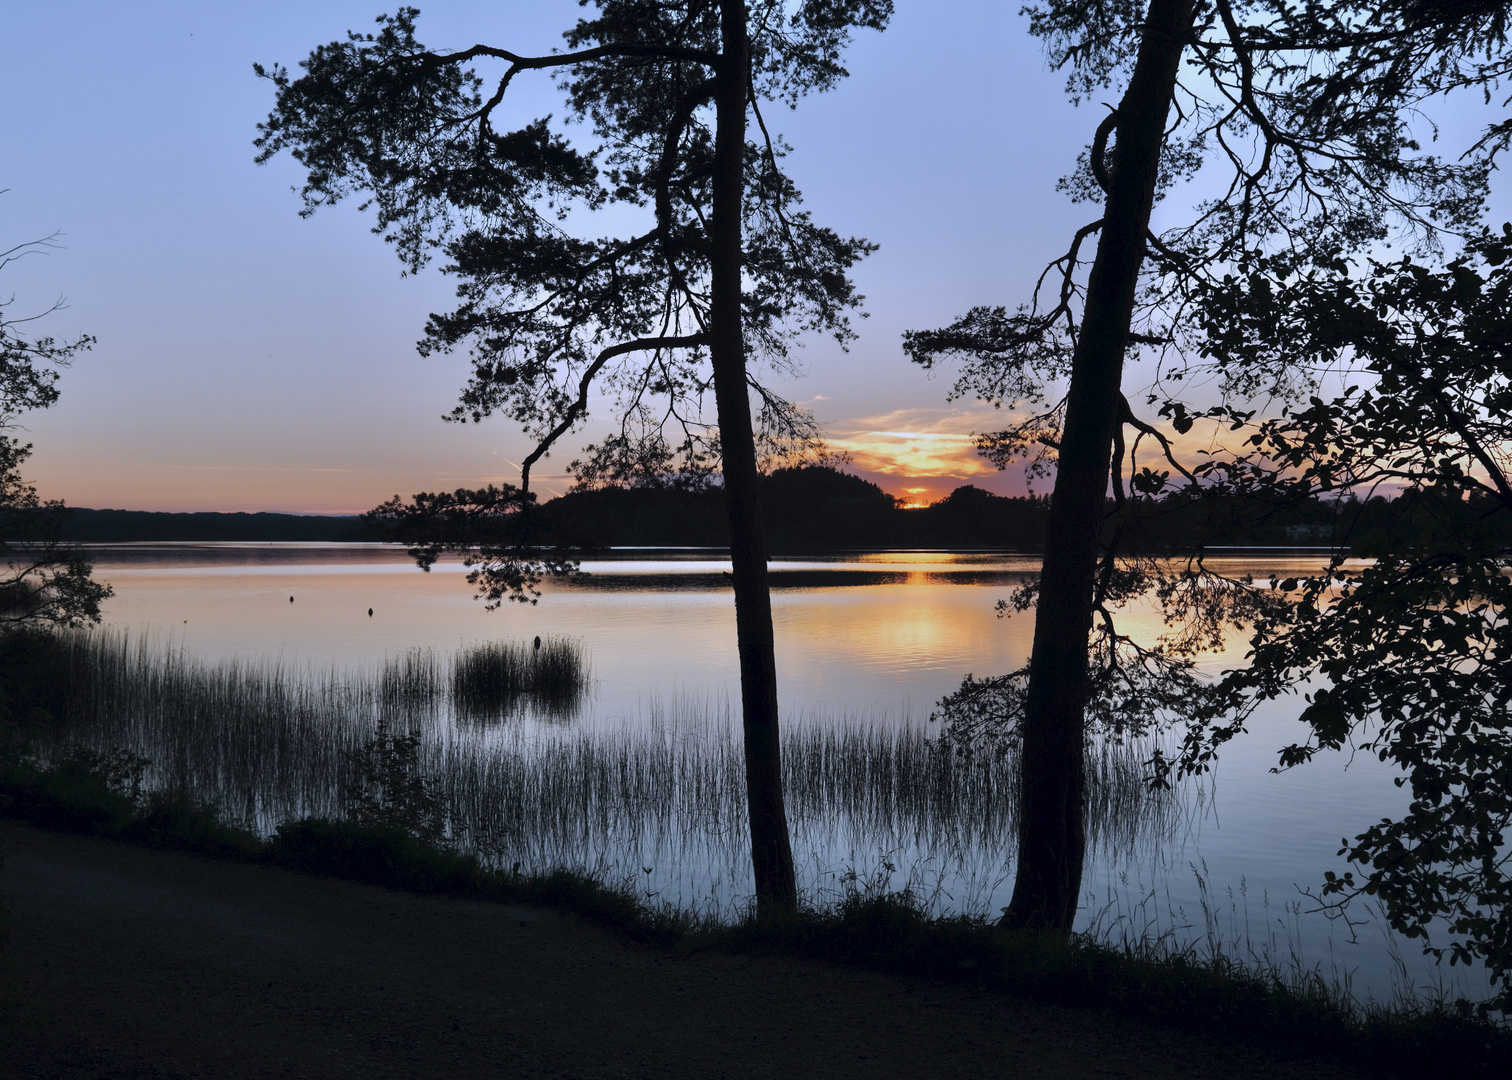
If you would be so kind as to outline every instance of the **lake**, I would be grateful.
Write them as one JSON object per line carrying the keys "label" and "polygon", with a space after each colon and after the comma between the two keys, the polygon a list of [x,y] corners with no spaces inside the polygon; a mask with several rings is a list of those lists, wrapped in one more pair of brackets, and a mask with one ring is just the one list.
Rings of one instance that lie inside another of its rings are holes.
{"label": "lake", "polygon": [[[456,563],[421,574],[401,551],[383,545],[277,544],[123,544],[93,549],[97,576],[115,586],[105,622],[206,662],[262,660],[311,674],[374,667],[419,647],[443,655],[485,641],[561,634],[582,640],[594,682],[580,713],[570,720],[521,718],[485,737],[528,747],[594,732],[622,740],[653,729],[660,734],[732,724],[739,699],[733,605],[721,552],[620,550],[583,564],[584,577],[544,583],[540,603],[483,610]],[[1269,773],[1278,747],[1297,738],[1295,709],[1282,704],[1258,715],[1248,735],[1227,748],[1215,777],[1185,787],[1137,833],[1101,832],[1089,861],[1081,923],[1112,934],[1170,935],[1320,968],[1326,978],[1348,978],[1356,994],[1388,997],[1408,983],[1483,997],[1483,982],[1421,959],[1417,945],[1395,940],[1370,918],[1354,931],[1321,916],[1299,890],[1318,886],[1326,869],[1342,870],[1341,838],[1406,805],[1387,768],[1370,756],[1335,755],[1281,775]],[[994,605],[1038,565],[1034,557],[973,552],[880,552],[775,559],[770,566],[784,724],[916,731],[965,674],[1003,674],[1027,661],[1033,616],[997,617]],[[987,829],[948,844],[917,826],[827,828],[813,821],[795,823],[794,848],[802,886],[816,898],[834,892],[842,875],[916,886],[943,909],[996,913],[1011,893],[1012,859]],[[749,871],[737,832],[725,821],[695,845],[636,829],[585,833],[558,854],[634,881],[651,897],[723,908],[741,903]],[[1319,557],[1295,554],[1225,556],[1226,570],[1262,577],[1306,571]],[[1211,672],[1242,663],[1242,650],[1202,657]]]}

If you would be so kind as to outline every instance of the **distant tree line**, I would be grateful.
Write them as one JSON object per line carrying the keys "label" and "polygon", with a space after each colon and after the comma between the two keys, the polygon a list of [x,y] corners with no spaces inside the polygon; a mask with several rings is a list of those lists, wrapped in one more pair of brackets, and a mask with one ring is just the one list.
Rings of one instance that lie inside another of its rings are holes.
{"label": "distant tree line", "polygon": [[[775,470],[760,481],[768,546],[777,551],[867,548],[990,548],[1039,552],[1043,545],[1049,503],[1045,496],[1005,497],[965,484],[930,506],[906,509],[874,483],[835,468],[809,465]],[[1258,498],[1199,498],[1181,491],[1150,502],[1126,544],[1161,551],[1174,543],[1240,547],[1315,547],[1366,542],[1384,546],[1409,545],[1484,518],[1484,508],[1454,492],[1411,491],[1362,499],[1312,497],[1271,504]],[[548,542],[578,548],[621,546],[728,546],[728,522],[719,485],[706,476],[690,480],[676,475],[658,480],[583,485],[534,509],[538,534]],[[172,513],[74,508],[60,531],[63,540],[85,543],[142,542],[371,542],[389,539],[383,524],[348,515],[321,516],[274,513]],[[1512,549],[1512,521],[1493,520]]]}
{"label": "distant tree line", "polygon": [[[1006,498],[966,485],[930,507],[906,510],[874,483],[826,466],[777,469],[760,480],[768,544],[775,549],[908,547],[990,547],[1035,550],[1042,541],[1047,500],[1038,497]],[[715,481],[674,476],[661,481],[584,486],[532,508],[534,534],[544,543],[580,548],[619,546],[728,546],[729,534],[722,489]],[[272,513],[177,513],[74,509],[62,531],[65,539],[85,543],[140,542],[379,541],[392,538],[383,524],[354,516],[313,516]]]}
{"label": "distant tree line", "polygon": [[[965,485],[930,507],[905,510],[876,484],[828,466],[806,466],[777,469],[759,481],[768,545],[774,549],[912,547],[1001,547],[1035,549],[1042,541],[1047,503],[1043,498],[1005,498]],[[712,485],[665,484],[605,485],[593,490],[576,490],[542,505],[538,511],[549,534],[559,542],[585,545],[724,546],[729,540],[719,487]]]}
{"label": "distant tree line", "polygon": [[1485,496],[1446,489],[1412,488],[1360,498],[1353,491],[1337,497],[1322,495],[1268,497],[1185,489],[1148,501],[1125,527],[1124,546],[1129,552],[1168,552],[1174,549],[1229,547],[1320,547],[1356,550],[1403,550],[1474,526],[1492,531],[1505,549],[1512,550],[1512,519],[1491,514]]}
{"label": "distant tree line", "polygon": [[383,532],[354,515],[326,516],[274,513],[232,513],[210,512],[182,513],[73,508],[60,531],[62,539],[78,543],[167,542],[364,541],[383,540]]}

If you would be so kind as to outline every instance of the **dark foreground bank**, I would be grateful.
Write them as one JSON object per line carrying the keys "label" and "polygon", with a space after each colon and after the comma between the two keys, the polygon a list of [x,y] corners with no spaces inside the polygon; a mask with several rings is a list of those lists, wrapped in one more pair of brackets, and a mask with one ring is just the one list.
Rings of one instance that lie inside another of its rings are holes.
{"label": "dark foreground bank", "polygon": [[[215,1075],[259,1075],[268,1062],[298,1065],[339,1035],[350,1056],[312,1070],[317,1075],[425,1073],[445,1062],[452,1076],[493,1068],[489,1054],[534,1052],[534,1075],[850,1075],[896,1068],[912,1075],[965,1075],[1174,1075],[1195,1060],[1211,1075],[1423,1075],[1444,1070],[1459,1078],[1502,1076],[1512,1034],[1466,1011],[1412,1006],[1362,1015],[1317,982],[1300,985],[1212,958],[1075,940],[1069,946],[1003,934],[976,918],[932,918],[909,897],[853,886],[839,904],[778,925],[718,925],[576,873],[489,870],[471,856],[426,844],[402,826],[308,819],[285,824],[268,840],[223,823],[212,808],[123,789],[116,756],[78,752],[47,768],[22,757],[0,762],[0,816],[54,831],[9,825],[23,841],[0,876],[0,895],[15,894],[11,956],[0,954],[0,1022],[13,1046],[0,1056],[0,1076],[195,1076],[213,1058]],[[561,913],[567,929],[532,954],[518,953],[513,930],[544,920],[543,910]],[[460,912],[469,912],[466,935],[450,936]],[[684,963],[693,981],[662,977]],[[438,1046],[419,1072],[413,1054]],[[239,1053],[248,1072],[223,1071]],[[687,1056],[673,1067],[662,1043]],[[767,981],[740,982],[748,968]]]}
{"label": "dark foreground bank", "polygon": [[410,894],[254,865],[47,831],[2,821],[3,889],[13,906],[10,956],[31,1001],[5,1034],[0,1076],[9,1077],[586,1077],[1023,1077],[1347,1077],[1338,1065],[1294,1060],[1199,1035],[1135,1023],[1104,1011],[1067,1009],[932,980],[898,977],[782,956],[665,950],[543,908]]}

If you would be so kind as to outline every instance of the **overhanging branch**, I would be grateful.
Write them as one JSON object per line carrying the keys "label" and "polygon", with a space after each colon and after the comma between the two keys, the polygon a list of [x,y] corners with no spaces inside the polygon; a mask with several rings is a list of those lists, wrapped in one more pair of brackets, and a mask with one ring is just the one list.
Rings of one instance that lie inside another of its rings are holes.
{"label": "overhanging branch", "polygon": [[578,397],[568,408],[564,417],[540,442],[534,451],[524,459],[521,468],[521,491],[529,491],[529,470],[550,448],[587,410],[587,399],[592,380],[610,359],[631,352],[690,347],[706,344],[706,335],[701,333],[692,335],[633,339],[604,349],[585,371],[580,379]]}

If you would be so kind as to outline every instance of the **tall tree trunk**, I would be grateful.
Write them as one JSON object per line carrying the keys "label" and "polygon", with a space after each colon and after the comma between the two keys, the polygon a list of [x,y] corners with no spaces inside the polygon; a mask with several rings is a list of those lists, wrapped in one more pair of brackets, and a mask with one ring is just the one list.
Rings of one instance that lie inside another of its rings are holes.
{"label": "tall tree trunk", "polygon": [[796,884],[781,782],[775,654],[765,546],[758,497],[758,474],[748,392],[742,323],[742,227],[748,51],[744,0],[721,0],[723,63],[717,75],[715,156],[712,183],[710,344],[721,445],[723,479],[729,523],[741,679],[748,810],[758,918],[797,910]]}
{"label": "tall tree trunk", "polygon": [[1117,110],[1115,145],[1097,254],[1088,281],[1083,322],[1076,346],[1048,523],[1022,736],[1022,792],[1017,875],[1012,899],[1001,920],[1004,927],[1069,935],[1079,900],[1085,848],[1085,710],[1088,692],[1088,659],[1099,530],[1104,511],[1115,425],[1119,423],[1120,383],[1140,268],[1144,255],[1165,126],[1181,56],[1193,30],[1192,0],[1152,0],[1129,86]]}

